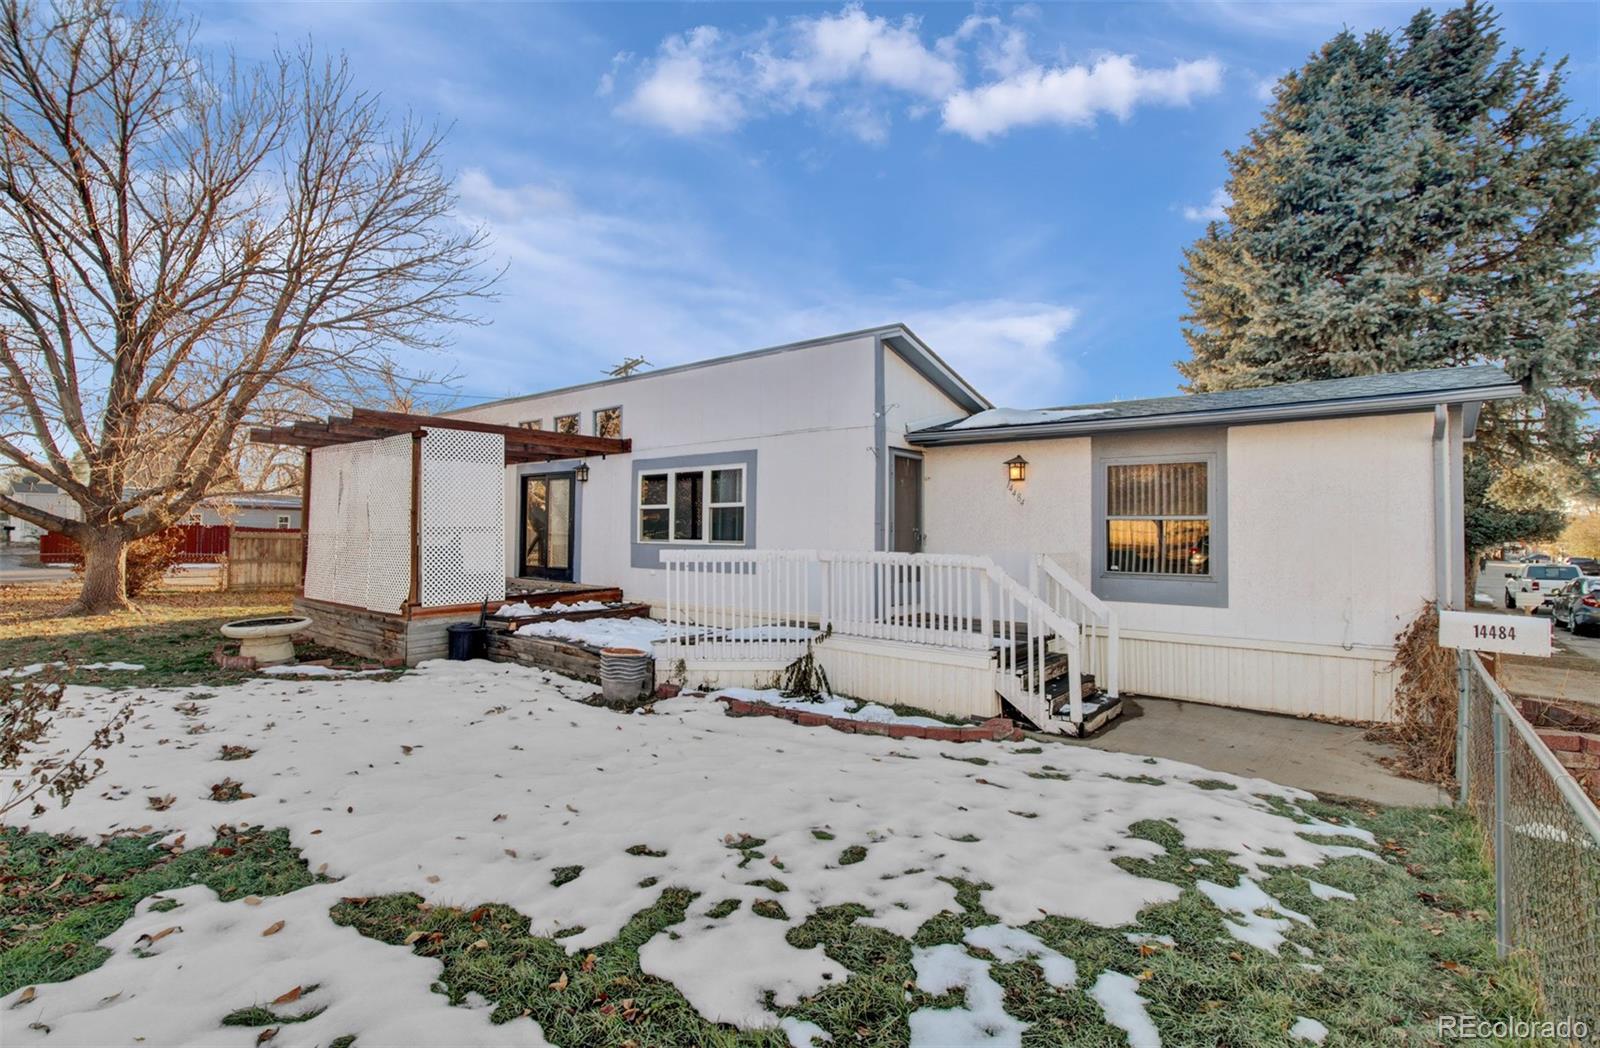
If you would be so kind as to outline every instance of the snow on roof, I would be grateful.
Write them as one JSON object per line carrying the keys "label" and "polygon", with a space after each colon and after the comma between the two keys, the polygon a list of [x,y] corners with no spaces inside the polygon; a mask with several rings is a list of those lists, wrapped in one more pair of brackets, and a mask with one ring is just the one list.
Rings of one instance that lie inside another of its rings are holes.
{"label": "snow on roof", "polygon": [[1105,414],[1109,409],[1105,408],[1081,409],[1059,408],[1035,409],[993,408],[977,413],[944,427],[948,429],[972,429],[1014,425],[1025,425],[1063,421],[1083,417]]}

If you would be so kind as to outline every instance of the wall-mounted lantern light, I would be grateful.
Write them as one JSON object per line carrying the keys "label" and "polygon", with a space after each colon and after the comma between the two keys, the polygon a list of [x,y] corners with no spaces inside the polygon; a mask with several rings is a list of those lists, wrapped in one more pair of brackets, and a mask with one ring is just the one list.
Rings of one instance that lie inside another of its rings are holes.
{"label": "wall-mounted lantern light", "polygon": [[581,462],[574,468],[574,474],[575,478],[578,483],[584,483],[588,482],[590,469],[587,463]]}
{"label": "wall-mounted lantern light", "polygon": [[1019,455],[1007,460],[1004,464],[1007,469],[1008,481],[1013,484],[1024,482],[1026,478],[1027,461]]}

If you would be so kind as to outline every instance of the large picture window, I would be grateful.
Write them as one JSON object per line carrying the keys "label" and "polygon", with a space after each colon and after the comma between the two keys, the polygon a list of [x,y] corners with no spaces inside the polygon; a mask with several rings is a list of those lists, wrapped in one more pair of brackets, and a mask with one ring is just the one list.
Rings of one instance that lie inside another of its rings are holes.
{"label": "large picture window", "polygon": [[1108,465],[1106,469],[1106,571],[1119,574],[1169,576],[1207,576],[1211,574],[1210,552],[1211,530],[1208,463],[1202,460]]}
{"label": "large picture window", "polygon": [[745,466],[732,466],[655,471],[639,474],[637,532],[639,542],[712,543],[742,544],[745,536]]}

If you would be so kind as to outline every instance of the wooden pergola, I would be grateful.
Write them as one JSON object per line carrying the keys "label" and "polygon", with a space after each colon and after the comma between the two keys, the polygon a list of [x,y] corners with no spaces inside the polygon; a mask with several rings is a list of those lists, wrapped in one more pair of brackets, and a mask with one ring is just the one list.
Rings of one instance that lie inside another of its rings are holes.
{"label": "wooden pergola", "polygon": [[[309,600],[306,574],[312,542],[313,452],[325,449],[404,436],[411,436],[409,478],[409,593],[398,608],[371,609],[367,617],[409,619],[450,614],[476,608],[478,603],[441,605],[425,601],[421,590],[424,566],[422,548],[423,462],[425,438],[450,431],[485,434],[503,439],[505,466],[630,453],[632,440],[561,433],[429,415],[356,408],[347,416],[331,416],[325,421],[302,421],[275,427],[252,428],[250,438],[253,443],[295,446],[304,449],[301,582],[300,597]],[[363,610],[351,604],[330,603],[321,597],[320,614]]]}
{"label": "wooden pergola", "polygon": [[251,430],[250,438],[253,443],[296,446],[312,449],[426,431],[430,428],[452,429],[499,434],[505,438],[506,465],[557,460],[594,455],[624,454],[631,451],[631,439],[598,437],[530,429],[436,416],[355,408],[349,416],[331,416],[324,422],[304,421],[276,427],[259,427]]}

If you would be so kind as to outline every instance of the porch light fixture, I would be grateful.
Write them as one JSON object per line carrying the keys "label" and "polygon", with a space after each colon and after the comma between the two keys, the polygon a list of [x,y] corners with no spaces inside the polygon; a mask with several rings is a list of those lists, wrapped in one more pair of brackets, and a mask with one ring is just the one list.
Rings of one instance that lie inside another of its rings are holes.
{"label": "porch light fixture", "polygon": [[574,474],[575,480],[579,483],[586,483],[589,478],[589,467],[586,462],[581,462],[574,468]]}
{"label": "porch light fixture", "polygon": [[1013,484],[1024,482],[1026,478],[1027,461],[1019,455],[1007,460],[1004,464],[1007,469],[1008,481]]}

